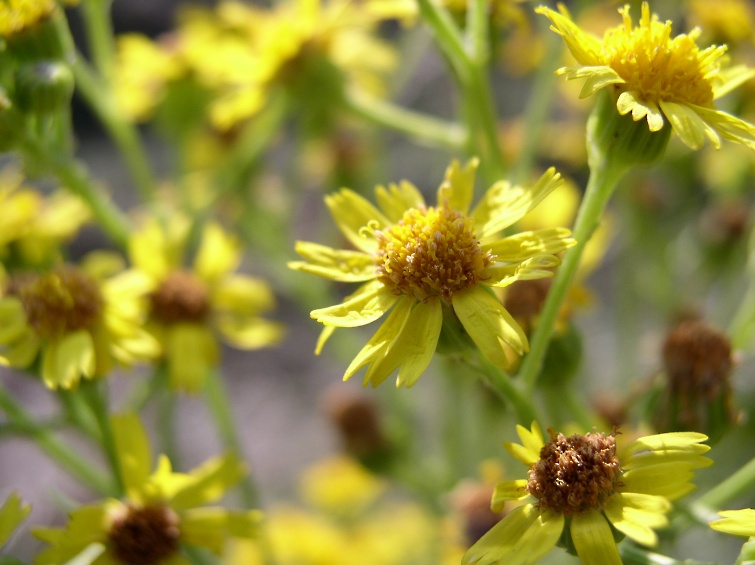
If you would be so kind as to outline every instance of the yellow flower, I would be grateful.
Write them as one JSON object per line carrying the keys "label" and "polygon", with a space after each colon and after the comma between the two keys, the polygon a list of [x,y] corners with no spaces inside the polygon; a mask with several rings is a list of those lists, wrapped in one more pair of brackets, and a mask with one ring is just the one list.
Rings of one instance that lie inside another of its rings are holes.
{"label": "yellow flower", "polygon": [[300,479],[300,489],[303,499],[313,506],[325,512],[335,515],[348,516],[363,512],[385,490],[385,485],[379,478],[372,474],[355,460],[346,456],[327,458],[305,469]]}
{"label": "yellow flower", "polygon": [[55,0],[4,0],[0,5],[0,35],[5,38],[22,33],[26,30],[34,27],[39,23],[49,18],[55,11],[57,7]]}
{"label": "yellow flower", "polygon": [[445,317],[457,318],[481,353],[497,366],[508,367],[504,343],[521,355],[528,349],[526,336],[501,304],[485,287],[504,287],[518,280],[547,277],[560,262],[553,254],[572,246],[569,229],[556,228],[500,237],[500,232],[517,222],[563,181],[551,168],[530,189],[499,182],[493,185],[474,209],[470,210],[478,161],[473,159],[463,168],[456,162],[451,164],[438,191],[436,207],[427,207],[421,193],[410,182],[375,189],[380,210],[348,188],[326,197],[326,202],[340,230],[359,251],[337,250],[316,243],[298,242],[295,249],[306,261],[289,263],[290,268],[343,282],[365,283],[341,304],[313,311],[311,316],[326,326],[317,351],[336,327],[356,327],[369,324],[387,314],[386,320],[346,370],[345,380],[364,366],[368,366],[364,382],[377,386],[399,368],[397,384],[411,386],[417,381],[433,356]]}
{"label": "yellow flower", "polygon": [[245,466],[233,455],[211,459],[187,474],[174,472],[167,457],[161,456],[154,471],[147,435],[136,414],[125,414],[111,418],[120,468],[125,485],[125,499],[109,499],[73,510],[66,528],[35,529],[33,535],[50,545],[36,559],[37,565],[57,565],[64,564],[86,550],[98,556],[92,561],[102,565],[188,565],[192,562],[181,554],[182,544],[207,548],[219,556],[230,538],[254,538],[261,517],[259,511],[236,511],[203,505],[217,500],[244,476]]}
{"label": "yellow flower", "polygon": [[48,197],[43,197],[40,193],[25,186],[23,177],[18,169],[10,167],[0,171],[0,209],[4,210],[0,218],[0,257],[7,262],[19,263],[25,267],[45,265],[60,259],[59,244],[73,238],[83,223],[89,219],[90,214],[84,203],[78,198],[61,189]]}
{"label": "yellow flower", "polygon": [[8,496],[0,509],[0,548],[6,543],[20,523],[24,521],[30,512],[31,508],[21,500],[17,493],[15,492]]}
{"label": "yellow flower", "polygon": [[212,222],[207,224],[202,233],[201,240],[190,271],[184,268],[183,260],[188,244],[188,221],[176,216],[166,227],[153,220],[131,236],[129,251],[134,266],[151,280],[150,311],[148,329],[163,346],[171,387],[190,392],[200,390],[209,371],[218,363],[219,349],[216,332],[230,344],[241,349],[255,349],[276,344],[282,338],[283,330],[279,324],[264,319],[259,315],[273,308],[276,301],[270,288],[260,279],[233,273],[241,261],[241,249],[237,241]]}
{"label": "yellow flower", "polygon": [[718,512],[722,519],[711,522],[710,527],[715,530],[735,535],[751,537],[755,537],[755,509],[746,509],[722,511]]}
{"label": "yellow flower", "polygon": [[158,345],[141,327],[144,317],[143,298],[149,289],[148,280],[134,271],[124,272],[102,280],[92,274],[99,267],[91,263],[82,268],[71,265],[62,265],[41,274],[20,274],[9,277],[4,283],[0,303],[0,364],[27,369],[41,353],[41,377],[49,388],[75,389],[82,377],[90,379],[107,375],[115,365],[128,366],[137,361],[153,358],[158,354]]}
{"label": "yellow flower", "polygon": [[639,26],[633,28],[628,5],[619,10],[624,24],[607,30],[602,40],[584,31],[575,24],[564,6],[560,6],[560,13],[540,6],[537,11],[550,19],[556,32],[560,34],[579,65],[561,68],[556,72],[570,79],[586,79],[581,94],[583,98],[611,85],[617,97],[616,108],[621,115],[631,114],[635,121],[646,119],[651,132],[661,131],[667,121],[682,141],[693,150],[701,149],[707,139],[718,149],[722,138],[755,148],[755,126],[717,109],[713,102],[754,76],[755,70],[740,66],[726,68],[724,56],[727,46],[712,46],[702,50],[695,44],[701,30],[695,28],[689,33],[671,37],[671,21],[662,23],[651,13],[647,2],[643,2]]}
{"label": "yellow flower", "polygon": [[551,440],[546,443],[537,424],[533,423],[531,430],[516,426],[522,444],[506,443],[505,447],[512,456],[529,467],[528,478],[498,483],[492,499],[492,508],[499,511],[506,501],[516,500],[524,502],[505,517],[467,551],[461,565],[532,564],[547,554],[566,533],[584,565],[622,565],[611,528],[644,545],[654,545],[658,542],[654,529],[665,527],[671,502],[692,490],[693,470],[707,466],[712,462],[702,455],[710,448],[700,443],[708,439],[704,435],[691,432],[668,433],[641,437],[618,449],[614,434],[592,433],[567,437],[551,431]]}

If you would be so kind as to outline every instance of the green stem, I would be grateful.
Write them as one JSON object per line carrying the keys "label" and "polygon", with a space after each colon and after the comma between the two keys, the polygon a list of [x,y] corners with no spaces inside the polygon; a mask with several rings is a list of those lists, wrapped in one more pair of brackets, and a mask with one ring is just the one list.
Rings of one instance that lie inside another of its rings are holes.
{"label": "green stem", "polygon": [[691,560],[680,561],[662,554],[655,553],[643,548],[638,547],[630,543],[623,543],[619,545],[620,554],[624,565],[717,565],[712,562],[702,562]]}
{"label": "green stem", "polygon": [[123,158],[141,198],[144,202],[151,202],[154,198],[157,184],[150,163],[136,127],[125,119],[124,115],[117,109],[112,91],[106,82],[96,75],[80,55],[71,67],[74,74],[77,88],[109,133],[111,137],[118,147],[120,154]]}
{"label": "green stem", "polygon": [[573,235],[577,242],[576,246],[567,251],[562,264],[558,269],[542,309],[539,322],[533,334],[528,355],[524,358],[520,372],[520,377],[528,392],[534,391],[548,345],[552,336],[559,311],[576,272],[586,245],[599,224],[606,206],[615,188],[627,167],[610,159],[605,159],[592,168],[590,178],[575,223]]}
{"label": "green stem", "polygon": [[492,97],[492,90],[488,74],[487,65],[473,63],[469,76],[469,80],[464,86],[464,92],[467,110],[470,115],[470,122],[475,123],[476,135],[472,135],[473,146],[471,151],[480,156],[484,177],[488,184],[498,181],[504,177],[506,169],[498,134],[498,119]]}
{"label": "green stem", "polygon": [[101,446],[109,465],[117,487],[119,498],[125,492],[124,483],[118,454],[111,423],[109,410],[101,386],[105,387],[105,383],[99,380],[83,380],[79,387],[79,391],[86,400],[94,416],[98,426]]}
{"label": "green stem", "polygon": [[104,194],[93,182],[86,167],[69,154],[59,153],[54,153],[45,149],[34,141],[27,139],[23,146],[24,153],[45,170],[54,175],[63,186],[78,196],[88,205],[99,225],[120,247],[126,248],[129,235],[129,229],[127,221],[121,212]]}
{"label": "green stem", "polygon": [[89,48],[96,67],[102,76],[109,78],[113,65],[115,49],[114,44],[114,36],[110,16],[112,0],[83,0],[81,7]]}
{"label": "green stem", "polygon": [[479,367],[472,363],[469,365],[477,369],[483,381],[504,403],[511,404],[516,411],[518,422],[528,425],[534,421],[538,421],[541,425],[545,422],[538,413],[536,407],[532,401],[533,396],[524,394],[511,379],[511,378],[500,369],[491,363],[481,355],[479,355],[480,363]]}
{"label": "green stem", "polygon": [[463,83],[467,83],[470,67],[468,57],[461,32],[448,11],[439,4],[431,0],[419,0],[420,13],[424,22],[429,26],[439,46],[450,62],[452,69],[458,80]]}
{"label": "green stem", "polygon": [[385,101],[378,99],[352,88],[347,90],[344,100],[348,108],[357,115],[378,125],[384,126],[406,134],[414,138],[433,142],[439,145],[453,149],[459,149],[466,144],[467,133],[464,127],[456,123],[445,121],[402,108]]}
{"label": "green stem", "polygon": [[101,471],[95,468],[92,462],[85,460],[59,439],[48,429],[39,425],[29,413],[17,403],[4,387],[0,387],[0,408],[12,423],[19,426],[48,456],[74,477],[102,495],[112,495],[115,491],[115,487]]}
{"label": "green stem", "polygon": [[[211,413],[215,421],[218,432],[225,448],[241,456],[242,452],[241,444],[231,410],[232,404],[222,379],[222,375],[216,370],[211,370],[206,385],[206,399]],[[260,508],[259,494],[250,470],[246,475],[241,487],[245,505],[249,508]]]}
{"label": "green stem", "polygon": [[718,517],[715,512],[722,509],[730,502],[751,492],[755,485],[755,459],[752,459],[737,471],[725,479],[691,504],[690,509],[693,515],[705,523]]}

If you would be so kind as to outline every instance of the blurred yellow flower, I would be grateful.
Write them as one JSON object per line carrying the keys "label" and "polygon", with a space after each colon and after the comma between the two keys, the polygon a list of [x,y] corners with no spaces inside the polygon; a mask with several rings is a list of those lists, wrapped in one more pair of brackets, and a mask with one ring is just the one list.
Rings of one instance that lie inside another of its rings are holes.
{"label": "blurred yellow flower", "polygon": [[80,199],[63,190],[59,190],[47,197],[24,185],[24,178],[18,169],[10,167],[0,171],[0,208],[3,212],[0,216],[0,258],[7,264],[19,264],[23,267],[41,266],[61,259],[59,246],[74,237],[84,222],[88,221],[90,217],[89,210]]}
{"label": "blurred yellow flower", "polygon": [[219,347],[216,334],[220,334],[229,344],[242,349],[255,349],[279,343],[283,335],[282,326],[259,316],[275,306],[275,298],[269,287],[261,279],[234,274],[241,260],[241,249],[238,242],[214,223],[208,223],[202,232],[200,243],[190,270],[184,268],[184,257],[188,250],[189,223],[184,217],[174,216],[166,226],[153,219],[131,235],[129,250],[134,267],[151,280],[150,311],[147,328],[162,346],[171,386],[178,390],[193,392],[201,390],[209,371],[219,362]]}
{"label": "blurred yellow flower", "polygon": [[498,483],[491,503],[493,510],[500,510],[507,501],[524,501],[468,550],[462,561],[463,565],[491,565],[497,563],[534,563],[547,554],[565,534],[569,536],[583,565],[622,565],[612,528],[643,545],[657,545],[657,536],[653,530],[665,526],[672,501],[692,490],[693,470],[707,466],[713,462],[703,456],[710,448],[702,443],[707,436],[691,432],[668,433],[641,437],[617,449],[615,434],[591,433],[567,437],[550,430],[551,440],[546,443],[537,422],[530,429],[516,426],[522,444],[506,443],[505,447],[514,458],[529,467],[528,478]]}
{"label": "blurred yellow flower", "polygon": [[115,365],[126,366],[156,357],[159,345],[141,328],[145,314],[143,300],[150,288],[148,279],[133,271],[124,272],[102,279],[93,274],[98,268],[95,260],[81,268],[71,265],[61,265],[40,274],[15,274],[2,281],[2,293],[0,301],[0,363],[27,370],[41,354],[41,377],[49,388],[75,389],[82,377],[90,379],[107,375]]}
{"label": "blurred yellow flower", "polygon": [[257,511],[237,511],[203,505],[220,499],[226,491],[240,481],[246,471],[244,466],[233,454],[211,459],[187,474],[174,472],[167,457],[161,456],[154,471],[148,437],[137,416],[132,413],[112,417],[118,461],[125,486],[125,499],[109,499],[73,510],[66,528],[34,529],[34,535],[50,546],[39,554],[35,562],[39,565],[58,565],[68,562],[84,551],[91,551],[97,556],[92,562],[105,565],[188,565],[192,562],[181,554],[182,544],[206,548],[218,555],[222,554],[228,540],[232,538],[254,538],[262,515]]}
{"label": "blurred yellow flower", "polygon": [[719,148],[722,137],[755,149],[755,126],[717,109],[713,102],[755,76],[755,70],[740,66],[726,68],[726,46],[713,46],[700,50],[695,41],[701,33],[699,29],[671,38],[671,21],[661,23],[651,12],[647,2],[643,2],[639,26],[633,27],[628,5],[619,10],[624,24],[607,30],[602,40],[584,31],[573,22],[566,6],[560,5],[560,13],[541,6],[535,11],[548,17],[553,24],[552,29],[562,36],[567,46],[579,65],[560,68],[557,72],[569,79],[586,79],[580,96],[584,98],[610,85],[617,96],[616,107],[620,115],[631,114],[635,121],[646,119],[651,132],[661,131],[667,121],[682,141],[693,150],[701,149],[707,138],[714,147]]}
{"label": "blurred yellow flower", "polygon": [[313,311],[311,316],[326,326],[317,351],[335,328],[365,326],[387,314],[386,320],[347,368],[345,380],[367,364],[365,382],[377,386],[399,368],[397,386],[414,384],[428,365],[436,349],[445,315],[457,318],[481,353],[500,368],[509,366],[504,343],[521,355],[528,349],[527,339],[515,321],[486,287],[505,287],[517,280],[548,277],[560,261],[553,255],[573,245],[569,230],[561,228],[525,232],[501,238],[500,233],[518,221],[563,181],[551,168],[529,189],[501,181],[493,185],[474,209],[470,210],[478,161],[473,159],[463,168],[455,161],[449,166],[437,194],[437,206],[428,208],[419,190],[408,182],[375,189],[380,210],[348,188],[326,197],[326,204],[343,234],[359,251],[337,250],[311,242],[298,242],[295,249],[305,260],[288,264],[293,269],[339,281],[365,283],[341,304]]}
{"label": "blurred yellow flower", "polygon": [[379,478],[372,474],[357,461],[347,456],[338,456],[320,461],[306,469],[300,478],[300,489],[303,500],[321,511],[334,515],[351,515],[363,512],[385,489],[385,485]]}
{"label": "blurred yellow flower", "polygon": [[7,38],[7,37],[19,34],[28,29],[49,18],[55,11],[57,7],[55,0],[4,0],[0,5],[0,36]]}
{"label": "blurred yellow flower", "polygon": [[688,8],[690,12],[690,18],[693,23],[702,27],[707,35],[712,35],[715,39],[735,44],[742,42],[755,42],[755,7],[750,0],[719,0],[714,3],[704,0],[687,0]]}

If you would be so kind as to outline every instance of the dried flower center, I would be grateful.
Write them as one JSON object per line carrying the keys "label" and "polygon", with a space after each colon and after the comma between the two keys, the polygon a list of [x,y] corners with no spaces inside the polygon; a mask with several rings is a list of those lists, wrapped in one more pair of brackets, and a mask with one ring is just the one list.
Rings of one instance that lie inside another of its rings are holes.
{"label": "dried flower center", "polygon": [[112,552],[119,561],[125,565],[155,565],[170,557],[178,552],[180,533],[178,516],[170,509],[164,506],[155,506],[137,507],[129,505],[125,507],[122,514],[114,517],[108,535]]}
{"label": "dried flower center", "polygon": [[725,51],[725,47],[712,47],[701,52],[694,41],[700,30],[670,38],[672,22],[660,23],[655,16],[651,16],[648,4],[643,2],[640,26],[633,28],[628,8],[620,9],[625,25],[608,30],[605,35],[602,57],[604,64],[616,71],[627,83],[621,88],[639,93],[640,99],[655,102],[663,101],[686,103],[704,106],[711,106],[714,94],[707,74],[716,70],[715,62]]}
{"label": "dried flower center", "polygon": [[99,286],[93,278],[72,266],[62,266],[40,276],[22,276],[11,281],[7,289],[7,293],[18,297],[24,308],[29,326],[39,335],[46,338],[59,337],[67,333],[85,329],[90,329],[100,320],[103,307],[103,299]]}
{"label": "dried flower center", "polygon": [[184,271],[177,271],[170,274],[151,295],[151,312],[156,320],[167,325],[183,322],[196,323],[203,323],[210,313],[210,303],[208,289],[196,276]]}
{"label": "dried flower center", "polygon": [[440,296],[449,302],[455,293],[475,285],[484,278],[484,269],[493,262],[492,253],[483,251],[476,237],[472,219],[459,212],[444,207],[424,209],[409,209],[398,224],[377,233],[379,247],[376,258],[378,279],[395,293],[410,295],[421,301],[431,296]]}
{"label": "dried flower center", "polygon": [[613,493],[621,473],[619,461],[616,455],[615,436],[598,433],[566,437],[562,434],[556,435],[551,431],[552,439],[541,449],[540,460],[529,470],[529,481],[526,488],[529,493],[538,499],[541,506],[568,516],[591,509],[600,510]]}

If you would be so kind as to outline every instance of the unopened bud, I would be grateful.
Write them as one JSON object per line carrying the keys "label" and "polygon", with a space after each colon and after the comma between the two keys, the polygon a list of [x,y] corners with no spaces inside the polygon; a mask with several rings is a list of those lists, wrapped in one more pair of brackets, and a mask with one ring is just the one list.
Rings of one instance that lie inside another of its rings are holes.
{"label": "unopened bud", "polygon": [[41,61],[22,65],[16,72],[16,100],[20,109],[24,112],[40,115],[52,114],[67,108],[70,104],[74,88],[74,79],[71,71],[68,66],[63,63],[55,61]]}

